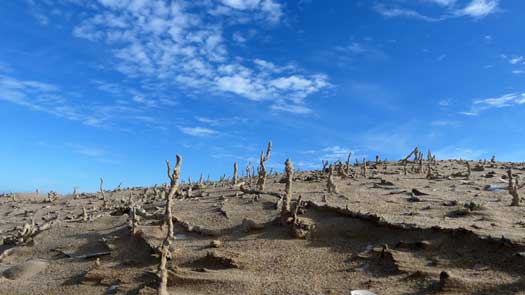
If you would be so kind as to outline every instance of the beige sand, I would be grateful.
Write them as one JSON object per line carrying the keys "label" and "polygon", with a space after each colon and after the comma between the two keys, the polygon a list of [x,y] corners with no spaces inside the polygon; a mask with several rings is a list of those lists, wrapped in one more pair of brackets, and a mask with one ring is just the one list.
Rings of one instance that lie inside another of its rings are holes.
{"label": "beige sand", "polygon": [[[350,294],[351,290],[368,290],[377,294],[525,294],[525,206],[510,207],[511,199],[504,176],[511,165],[516,176],[522,174],[525,165],[516,163],[486,163],[483,171],[474,171],[468,180],[460,174],[466,171],[465,164],[458,161],[439,161],[437,169],[442,176],[458,173],[456,177],[427,180],[424,173],[413,173],[411,163],[405,176],[401,163],[369,164],[368,177],[348,178],[334,177],[338,192],[329,194],[326,188],[328,174],[318,171],[296,172],[293,185],[293,207],[299,194],[304,202],[298,215],[301,222],[313,226],[305,239],[294,238],[290,226],[279,224],[278,195],[284,193],[283,175],[269,175],[264,193],[246,193],[228,183],[215,183],[193,188],[191,198],[182,198],[187,187],[181,184],[182,191],[173,203],[176,239],[172,246],[168,283],[170,294]],[[158,283],[157,267],[159,263],[158,248],[166,233],[161,228],[165,201],[150,188],[146,197],[143,189],[106,192],[107,208],[96,194],[88,194],[76,199],[71,195],[61,197],[55,202],[47,203],[44,196],[17,194],[14,201],[5,196],[0,199],[0,236],[4,237],[0,252],[0,294],[155,294]],[[129,193],[134,192],[134,202],[142,208],[135,234],[131,234],[129,226]],[[486,189],[487,185],[501,186],[502,190],[492,191]],[[22,235],[25,223],[27,228],[24,240],[15,240]],[[82,208],[86,209],[89,221],[84,221]],[[250,188],[256,188],[254,178]]]}

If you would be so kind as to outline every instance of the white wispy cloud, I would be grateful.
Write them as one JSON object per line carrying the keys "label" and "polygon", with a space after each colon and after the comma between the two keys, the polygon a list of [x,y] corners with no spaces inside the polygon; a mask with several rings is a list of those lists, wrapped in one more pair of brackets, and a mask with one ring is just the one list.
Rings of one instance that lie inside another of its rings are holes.
{"label": "white wispy cloud", "polygon": [[247,123],[249,119],[238,116],[228,117],[213,118],[201,116],[196,116],[195,119],[197,122],[210,126],[222,126],[220,127],[233,125],[241,123]]}
{"label": "white wispy cloud", "polygon": [[247,41],[247,38],[243,36],[241,32],[234,32],[232,35],[232,40],[238,43],[243,43]]}
{"label": "white wispy cloud", "polygon": [[312,113],[312,109],[309,108],[303,105],[293,104],[287,104],[286,102],[282,102],[280,103],[272,104],[271,109],[278,111],[281,111],[296,114],[308,114]]}
{"label": "white wispy cloud", "polygon": [[125,121],[129,124],[130,122],[139,121],[148,125],[160,125],[158,121],[144,114],[143,109],[125,104],[119,103],[119,101],[102,104],[88,101],[84,99],[82,103],[78,103],[78,98],[83,96],[77,93],[70,92],[55,85],[39,81],[19,79],[10,76],[0,75],[0,100],[5,101],[22,106],[31,110],[47,113],[68,120],[79,122],[82,124],[94,127],[115,127],[115,123]]}
{"label": "white wispy cloud", "polygon": [[221,121],[222,120],[217,119],[213,119],[205,117],[197,117],[195,118],[198,122],[202,123],[207,124],[214,126],[212,125],[219,125]]}
{"label": "white wispy cloud", "polygon": [[514,65],[519,64],[525,64],[525,57],[521,56],[517,56],[510,58],[508,61],[509,63]]}
{"label": "white wispy cloud", "polygon": [[476,18],[479,18],[487,16],[497,11],[499,2],[499,0],[472,0],[468,5],[461,9],[456,10],[456,14],[462,16],[468,16]]}
{"label": "white wispy cloud", "polygon": [[241,45],[243,45],[243,43],[247,42],[255,37],[258,33],[256,29],[252,28],[251,29],[243,30],[236,31],[232,33],[232,37],[231,37],[233,41]]}
{"label": "white wispy cloud", "polygon": [[[209,7],[209,13],[213,15],[230,15],[235,16],[237,22],[246,22],[249,17],[253,18],[262,19],[270,23],[278,23],[283,17],[283,5],[276,1],[272,0],[221,0],[212,2],[210,3],[214,4]],[[246,14],[252,14],[249,16]]]}
{"label": "white wispy cloud", "polygon": [[430,123],[431,126],[438,127],[450,127],[457,126],[461,123],[459,121],[447,120],[435,120]]}
{"label": "white wispy cloud", "polygon": [[59,88],[56,86],[46,83],[30,80],[21,80],[11,77],[3,75],[0,75],[0,100],[6,101],[20,105],[39,111],[46,111],[51,113],[62,114],[70,116],[75,116],[74,111],[63,107],[65,99],[58,94]]}
{"label": "white wispy cloud", "polygon": [[451,103],[451,99],[442,99],[438,101],[438,106],[445,108],[449,106]]}
{"label": "white wispy cloud", "polygon": [[206,137],[216,135],[220,132],[208,128],[202,127],[179,127],[180,131],[184,133],[185,134],[198,137]]}
{"label": "white wispy cloud", "polygon": [[462,112],[462,114],[472,116],[478,115],[480,112],[491,109],[510,107],[521,105],[525,105],[525,93],[509,93],[499,97],[491,98],[480,99],[474,100],[471,107],[469,111]]}
{"label": "white wispy cloud", "polygon": [[348,44],[335,46],[333,51],[330,55],[331,60],[337,60],[340,65],[346,67],[350,63],[357,59],[361,59],[363,58],[374,61],[384,61],[389,58],[387,54],[381,49],[377,46],[368,41],[358,42],[359,41],[354,41]]}
{"label": "white wispy cloud", "polygon": [[282,8],[280,4],[272,0],[219,0],[223,4],[229,7],[239,10],[260,10],[269,14],[271,19],[276,18],[275,20],[279,20],[282,15]]}
{"label": "white wispy cloud", "polygon": [[517,104],[524,104],[525,102],[525,93],[510,93],[512,94],[507,94],[500,97],[494,98],[489,98],[485,99],[477,100],[473,103],[476,105],[480,105],[490,107],[498,108],[511,106]]}
{"label": "white wispy cloud", "polygon": [[430,22],[434,22],[442,20],[442,17],[432,17],[424,15],[420,13],[415,10],[404,8],[387,6],[383,4],[379,4],[374,6],[374,10],[384,16],[390,18],[397,17],[401,17],[412,18]]}
{"label": "white wispy cloud", "polygon": [[261,68],[262,70],[266,70],[270,72],[279,73],[287,71],[295,71],[296,69],[297,68],[293,65],[279,66],[271,62],[261,59],[257,58],[253,60],[253,62],[256,66]]}
{"label": "white wispy cloud", "polygon": [[357,42],[352,42],[352,43],[346,46],[340,46],[336,47],[337,50],[342,52],[346,52],[344,51],[354,54],[361,54],[367,52],[367,50],[361,43]]}
{"label": "white wispy cloud", "polygon": [[241,10],[247,10],[247,9],[251,10],[255,9],[259,5],[261,1],[259,0],[221,0],[222,3],[230,7]]}
{"label": "white wispy cloud", "polygon": [[424,2],[440,5],[442,10],[435,16],[431,16],[421,13],[417,8],[394,5],[377,4],[374,6],[374,10],[384,16],[389,18],[398,17],[412,18],[429,22],[436,22],[457,17],[470,17],[476,19],[482,18],[499,11],[499,0],[470,0],[466,5],[460,6],[457,0],[425,0]]}
{"label": "white wispy cloud", "polygon": [[[525,63],[525,56],[519,55],[512,55],[502,54],[501,53],[500,58],[511,65],[514,66],[522,67]],[[517,70],[516,68],[511,71],[514,74],[524,74],[525,70],[518,68]]]}
{"label": "white wispy cloud", "polygon": [[424,0],[427,2],[437,4],[443,6],[450,6],[454,5],[457,1],[458,0]]}

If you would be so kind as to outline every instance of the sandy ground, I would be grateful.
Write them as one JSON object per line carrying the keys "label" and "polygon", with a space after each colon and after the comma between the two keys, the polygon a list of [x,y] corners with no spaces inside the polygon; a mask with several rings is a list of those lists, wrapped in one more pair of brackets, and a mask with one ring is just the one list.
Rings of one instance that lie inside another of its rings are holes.
{"label": "sandy ground", "polygon": [[[468,179],[460,174],[466,172],[465,163],[458,161],[438,161],[437,170],[443,177],[431,180],[425,178],[426,172],[416,173],[417,164],[408,164],[406,176],[400,163],[392,162],[369,165],[367,177],[350,178],[334,177],[339,193],[328,193],[326,188],[327,174],[320,171],[296,172],[293,185],[294,205],[299,194],[303,200],[299,216],[302,223],[312,225],[305,239],[295,238],[290,227],[275,221],[279,216],[277,194],[284,194],[283,175],[270,175],[264,193],[245,193],[228,183],[211,183],[199,188],[194,186],[191,197],[186,196],[187,185],[182,185],[180,194],[173,203],[176,239],[172,246],[172,257],[169,263],[169,294],[351,294],[351,290],[368,290],[377,294],[525,294],[525,206],[510,206],[511,197],[507,189],[506,170],[512,166],[515,178],[523,173],[525,165],[518,163],[484,163],[482,171],[473,171]],[[158,247],[166,233],[161,226],[165,202],[159,189],[135,189],[105,192],[106,207],[100,194],[84,194],[77,198],[72,195],[61,196],[55,201],[46,203],[46,197],[33,194],[16,194],[14,200],[8,196],[0,197],[0,294],[155,294],[159,281],[157,271],[159,262]],[[143,208],[133,235],[129,226],[129,197],[132,192],[134,204]],[[24,224],[31,234],[23,235]],[[219,241],[220,245],[211,246],[211,241]],[[477,162],[470,162],[471,167],[475,170]],[[84,221],[83,208],[87,211]]]}

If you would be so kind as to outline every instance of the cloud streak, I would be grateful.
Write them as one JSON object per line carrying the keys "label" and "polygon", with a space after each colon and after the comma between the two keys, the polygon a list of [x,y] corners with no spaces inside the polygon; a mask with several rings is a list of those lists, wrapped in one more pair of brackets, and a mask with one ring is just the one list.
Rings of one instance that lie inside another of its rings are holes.
{"label": "cloud streak", "polygon": [[504,108],[517,106],[521,105],[525,105],[525,93],[509,93],[499,97],[482,99],[475,100],[472,105],[469,111],[462,112],[462,114],[471,116],[475,116],[486,110]]}
{"label": "cloud streak", "polygon": [[461,9],[455,11],[456,14],[460,16],[469,16],[475,18],[480,18],[485,17],[497,11],[499,2],[498,0],[472,0],[468,5]]}
{"label": "cloud streak", "polygon": [[19,105],[34,111],[43,112],[65,119],[78,122],[84,125],[93,127],[112,128],[118,128],[116,124],[121,121],[126,121],[128,126],[131,122],[140,122],[148,126],[157,126],[161,123],[154,118],[145,114],[142,108],[117,101],[108,104],[90,103],[82,98],[82,103],[78,103],[77,99],[85,97],[77,93],[69,92],[55,85],[38,81],[17,79],[17,78],[0,74],[0,100]]}
{"label": "cloud streak", "polygon": [[438,22],[452,18],[463,17],[469,17],[474,19],[478,19],[486,17],[499,11],[499,0],[470,0],[465,6],[459,6],[458,1],[454,0],[426,0],[427,3],[436,4],[441,7],[439,14],[435,16],[430,16],[422,13],[416,8],[412,9],[404,6],[392,5],[378,4],[373,7],[376,12],[388,18],[394,18],[399,17],[415,19],[430,22]]}
{"label": "cloud streak", "polygon": [[179,127],[180,131],[185,134],[192,136],[199,137],[207,137],[216,135],[220,134],[218,132],[209,128],[203,127]]}
{"label": "cloud streak", "polygon": [[420,13],[415,10],[404,8],[394,7],[388,6],[381,4],[379,4],[374,7],[375,11],[384,16],[388,18],[392,18],[399,17],[409,18],[421,20],[429,22],[435,22],[443,20],[443,16],[437,17],[432,17],[424,15]]}

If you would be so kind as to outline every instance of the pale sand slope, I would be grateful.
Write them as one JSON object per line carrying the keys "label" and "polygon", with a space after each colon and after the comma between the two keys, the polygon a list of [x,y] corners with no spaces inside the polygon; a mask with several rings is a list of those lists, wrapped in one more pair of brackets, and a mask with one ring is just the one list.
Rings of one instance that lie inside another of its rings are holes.
{"label": "pale sand slope", "polygon": [[[174,243],[170,267],[169,288],[170,294],[350,294],[351,290],[366,289],[379,294],[525,294],[525,206],[510,207],[511,197],[506,190],[495,192],[485,190],[485,185],[494,184],[506,188],[506,169],[512,165],[515,176],[523,173],[525,165],[505,163],[486,164],[483,171],[473,171],[469,181],[463,177],[456,177],[428,180],[425,173],[414,173],[410,164],[406,176],[400,164],[391,162],[377,165],[370,164],[367,177],[347,178],[335,177],[339,193],[328,194],[326,188],[327,175],[318,171],[296,172],[293,185],[294,199],[300,194],[304,202],[298,218],[304,223],[316,225],[305,239],[296,239],[289,228],[274,221],[279,215],[276,193],[285,193],[281,175],[270,176],[265,190],[274,194],[247,194],[227,183],[206,184],[204,188],[194,187],[191,197],[173,201],[173,210],[177,239]],[[156,294],[158,257],[156,247],[166,235],[161,229],[165,201],[150,188],[146,196],[141,189],[105,193],[109,203],[106,209],[97,194],[83,195],[78,199],[67,195],[52,203],[46,203],[44,196],[17,195],[15,201],[5,196],[0,199],[0,236],[5,237],[0,264],[0,294]],[[135,234],[131,234],[128,225],[129,193],[134,192],[134,203],[143,209]],[[455,161],[439,161],[438,172],[444,176],[466,171],[465,164]],[[33,219],[35,236],[19,242],[9,239]],[[413,188],[428,194],[414,197],[410,193]],[[213,239],[223,242],[217,249],[209,246]],[[82,207],[87,210],[88,221],[83,221]],[[446,271],[448,276],[439,283],[441,271]],[[181,185],[182,196],[188,185]]]}

